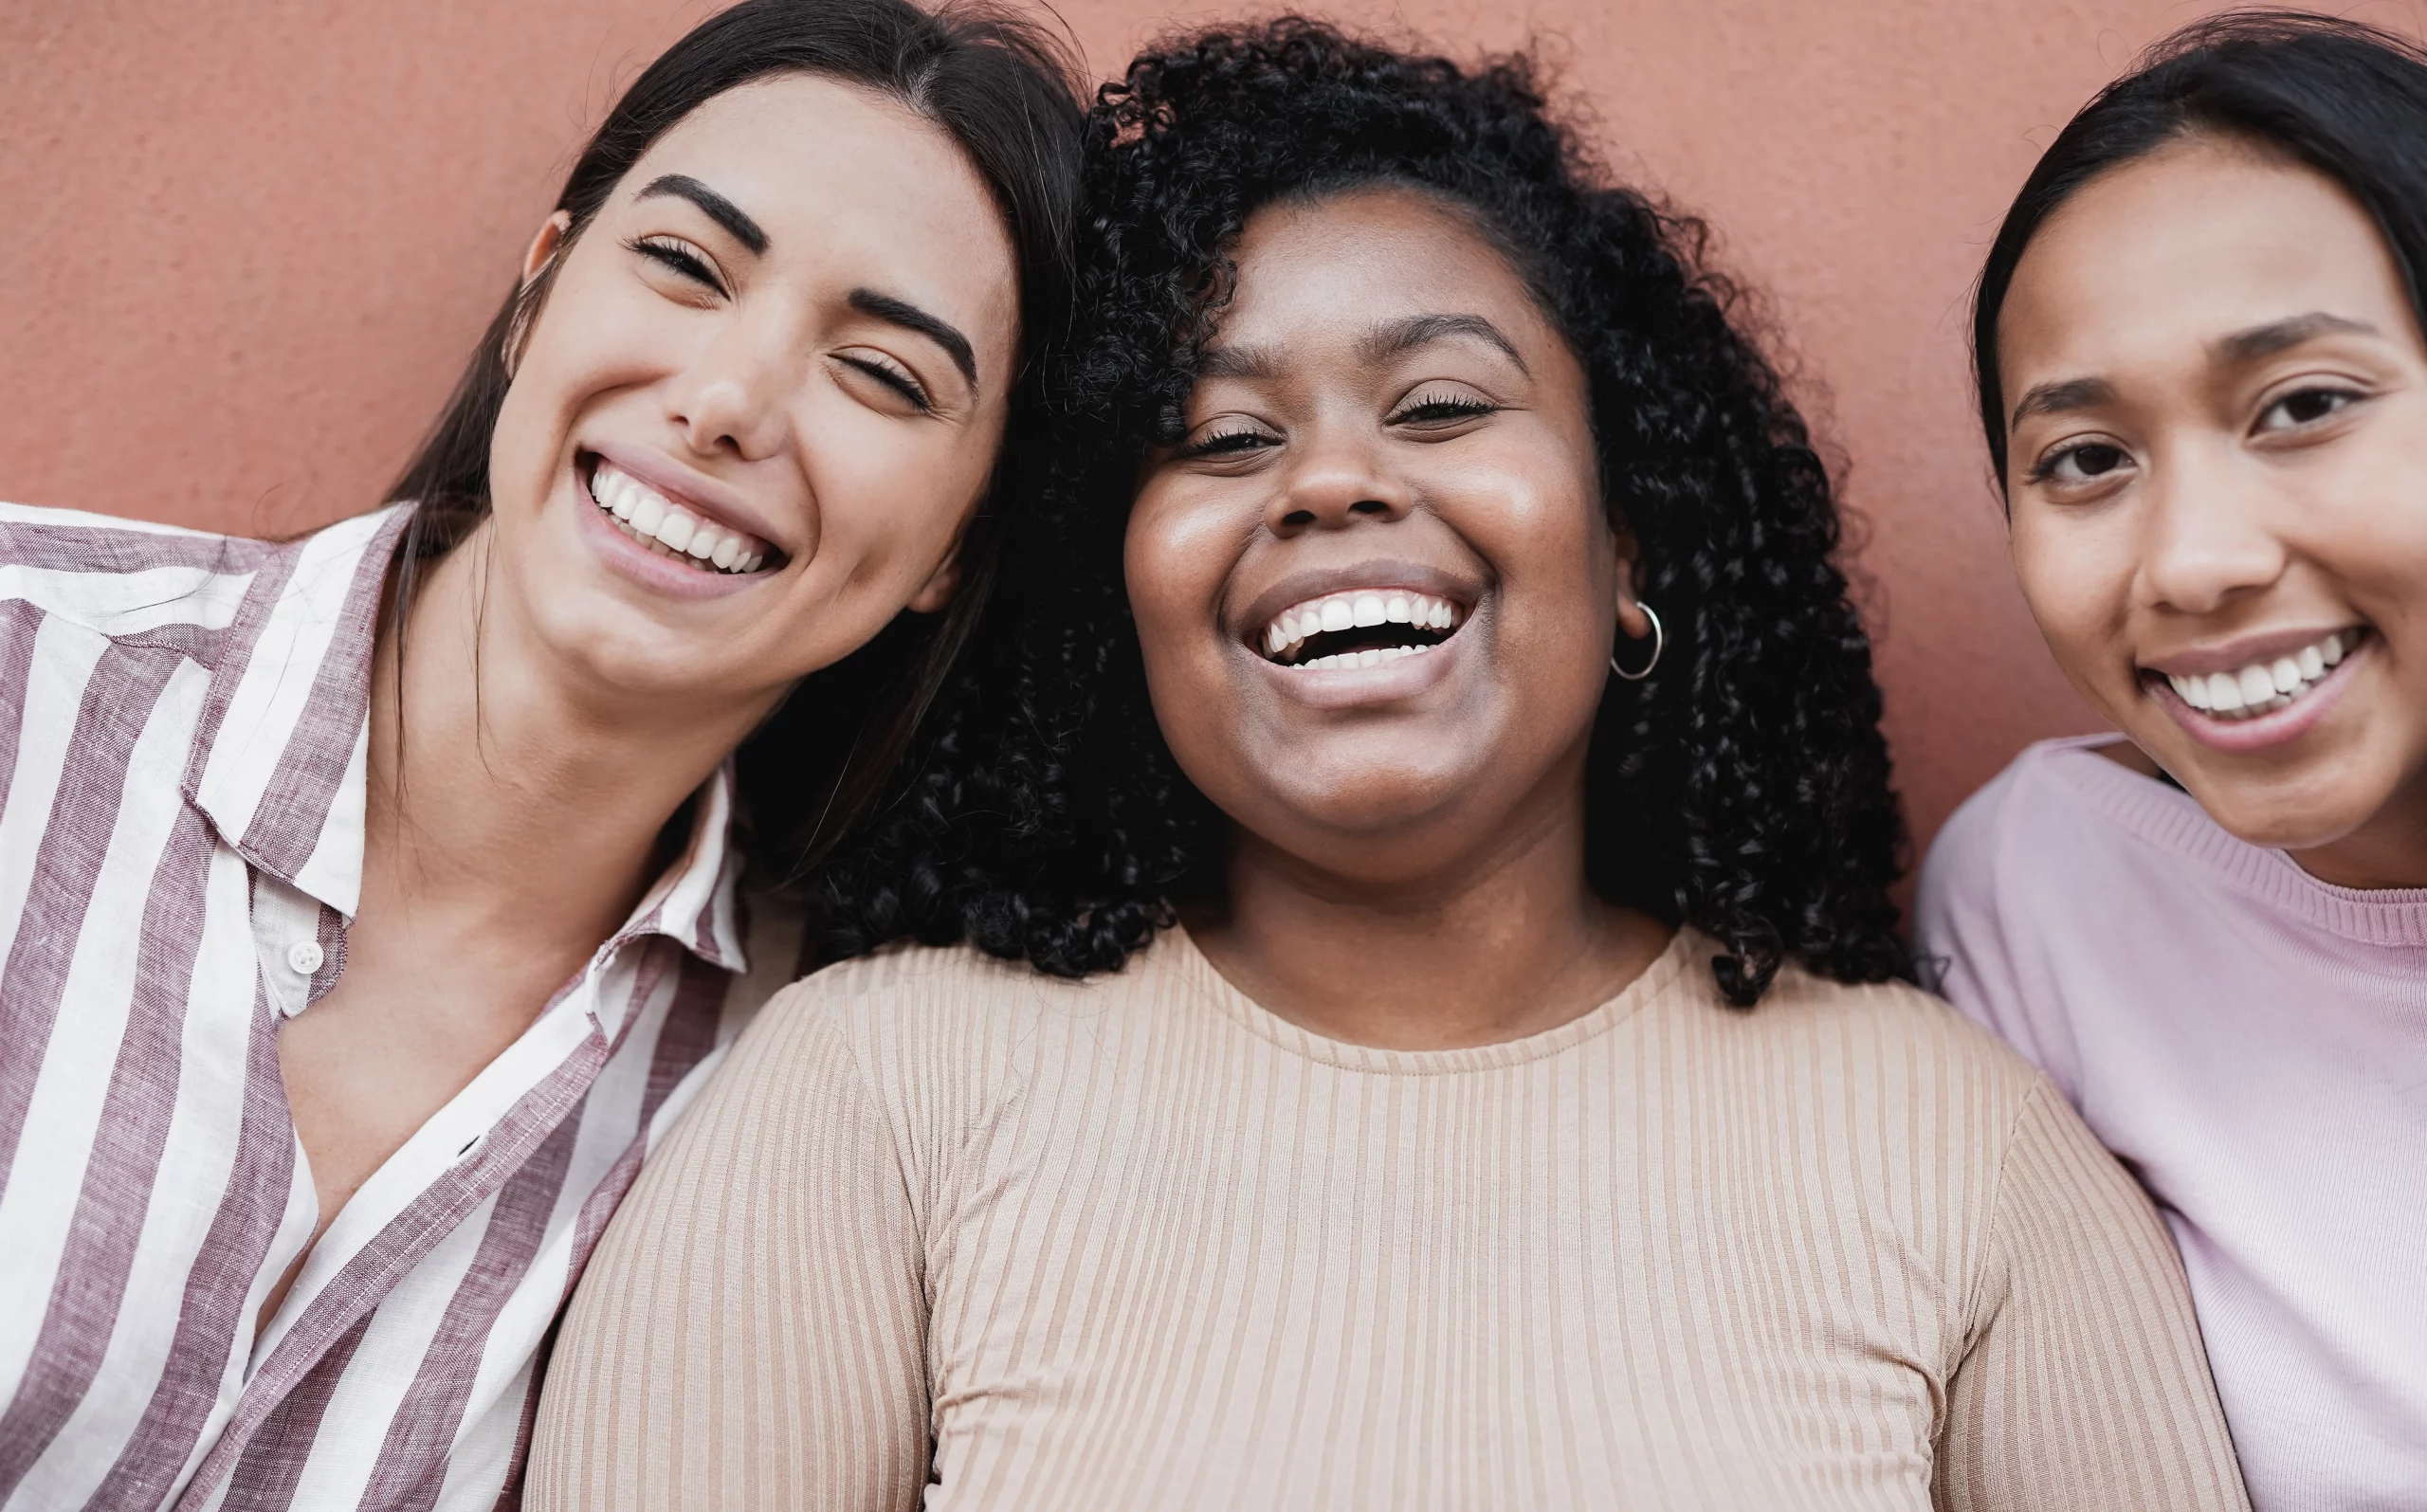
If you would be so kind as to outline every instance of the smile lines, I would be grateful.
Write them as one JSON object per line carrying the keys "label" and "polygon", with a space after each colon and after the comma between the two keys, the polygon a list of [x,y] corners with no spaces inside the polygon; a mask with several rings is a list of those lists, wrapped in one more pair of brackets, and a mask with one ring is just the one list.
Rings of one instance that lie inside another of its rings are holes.
{"label": "smile lines", "polygon": [[588,485],[593,500],[629,537],[699,570],[738,575],[758,571],[774,549],[760,538],[707,521],[600,458],[595,464]]}
{"label": "smile lines", "polygon": [[2173,690],[2194,709],[2223,720],[2248,720],[2287,707],[2311,690],[2361,640],[2365,630],[2352,629],[2332,633],[2295,653],[2242,667],[2237,672],[2165,676]]}
{"label": "smile lines", "polygon": [[1266,627],[1260,645],[1268,661],[1302,670],[1374,665],[1402,656],[1426,652],[1457,631],[1465,611],[1452,601],[1404,588],[1359,589],[1320,596],[1289,607]]}

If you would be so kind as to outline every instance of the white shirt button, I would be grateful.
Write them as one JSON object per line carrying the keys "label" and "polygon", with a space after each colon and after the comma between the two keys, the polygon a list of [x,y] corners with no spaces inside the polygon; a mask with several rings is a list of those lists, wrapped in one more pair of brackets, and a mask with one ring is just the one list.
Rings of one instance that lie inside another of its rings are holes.
{"label": "white shirt button", "polygon": [[324,951],[315,939],[301,939],[292,944],[287,953],[287,963],[294,972],[301,975],[310,976],[319,970],[324,960]]}

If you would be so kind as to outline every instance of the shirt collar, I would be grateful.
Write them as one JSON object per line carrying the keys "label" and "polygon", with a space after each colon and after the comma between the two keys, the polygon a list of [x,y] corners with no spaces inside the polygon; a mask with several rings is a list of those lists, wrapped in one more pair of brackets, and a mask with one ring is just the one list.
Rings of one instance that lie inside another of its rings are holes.
{"label": "shirt collar", "polygon": [[[185,795],[246,862],[351,919],[358,908],[363,858],[371,678],[379,610],[389,568],[414,506],[404,502],[337,523],[269,552],[257,564],[210,675],[199,729],[183,781]],[[737,901],[742,858],[732,838],[736,785],[729,759],[693,795],[690,831],[681,856],[654,884],[617,938],[663,933],[714,966],[745,972]]]}
{"label": "shirt collar", "polygon": [[359,900],[372,655],[387,571],[413,506],[397,503],[281,545],[259,560],[213,665],[183,791],[227,843],[254,865],[351,918]]}

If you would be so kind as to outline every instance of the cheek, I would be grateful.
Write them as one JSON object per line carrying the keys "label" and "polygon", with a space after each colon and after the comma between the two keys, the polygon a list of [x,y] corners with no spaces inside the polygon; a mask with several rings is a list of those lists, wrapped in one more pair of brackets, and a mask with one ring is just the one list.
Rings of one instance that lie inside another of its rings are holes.
{"label": "cheek", "polygon": [[1165,487],[1149,484],[1133,505],[1123,542],[1124,581],[1149,675],[1160,698],[1161,683],[1200,664],[1209,670],[1219,665],[1203,654],[1218,651],[1219,600],[1227,567],[1235,556],[1225,511]]}
{"label": "cheek", "polygon": [[2123,637],[2134,569],[2132,544],[2120,518],[2083,519],[2018,507],[2011,527],[2011,547],[2017,581],[2035,622],[2064,671],[2077,682],[2103,678],[2119,656],[2129,655]]}

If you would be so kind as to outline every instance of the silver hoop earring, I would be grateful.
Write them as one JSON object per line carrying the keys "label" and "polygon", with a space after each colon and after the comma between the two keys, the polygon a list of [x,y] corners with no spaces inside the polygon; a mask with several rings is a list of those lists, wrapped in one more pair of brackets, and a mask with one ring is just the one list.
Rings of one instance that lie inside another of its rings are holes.
{"label": "silver hoop earring", "polygon": [[1665,647],[1665,635],[1658,616],[1648,603],[1640,606],[1651,625],[1653,645],[1651,657],[1639,671],[1629,672],[1619,666],[1614,653],[1610,659],[1611,671],[1623,681],[1638,682],[1648,677],[1658,664]]}

